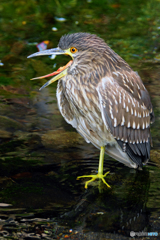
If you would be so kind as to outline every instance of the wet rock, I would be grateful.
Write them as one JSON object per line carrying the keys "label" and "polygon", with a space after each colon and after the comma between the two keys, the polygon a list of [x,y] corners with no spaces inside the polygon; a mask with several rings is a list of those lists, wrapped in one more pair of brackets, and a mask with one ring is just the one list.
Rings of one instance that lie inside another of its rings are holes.
{"label": "wet rock", "polygon": [[53,147],[55,145],[59,147],[72,147],[78,144],[82,144],[84,141],[80,135],[76,132],[67,132],[63,130],[49,130],[51,131],[47,131],[44,135],[43,133],[41,140],[42,138],[42,144],[46,147],[52,146]]}
{"label": "wet rock", "polygon": [[40,142],[40,136],[39,134],[35,132],[34,134],[34,132],[32,133],[25,132],[21,131],[17,131],[13,134],[17,137],[18,140],[22,140],[29,141],[30,145],[31,143],[35,144]]}
{"label": "wet rock", "polygon": [[11,138],[12,134],[9,132],[4,130],[0,130],[0,138]]}
{"label": "wet rock", "polygon": [[0,116],[0,128],[6,131],[8,129],[14,129],[12,130],[19,129],[24,129],[24,126],[20,123],[16,121],[15,120],[5,116]]}
{"label": "wet rock", "polygon": [[[9,85],[7,86],[2,85],[0,88],[1,89],[2,89],[8,92],[15,94],[20,94],[27,95],[28,94],[26,90],[22,88],[16,88],[12,86]],[[26,101],[26,98],[21,99],[17,98],[15,99],[9,99],[11,100],[17,102],[15,101],[20,101],[21,100]]]}
{"label": "wet rock", "polygon": [[[0,187],[2,188],[6,188],[11,186],[15,183],[14,182],[11,178],[5,177],[0,177]],[[1,205],[1,207],[2,207],[2,206]]]}
{"label": "wet rock", "polygon": [[0,207],[8,207],[12,206],[12,204],[2,203],[0,203]]}
{"label": "wet rock", "polygon": [[152,161],[159,164],[160,162],[160,150],[151,150],[151,152],[150,157]]}

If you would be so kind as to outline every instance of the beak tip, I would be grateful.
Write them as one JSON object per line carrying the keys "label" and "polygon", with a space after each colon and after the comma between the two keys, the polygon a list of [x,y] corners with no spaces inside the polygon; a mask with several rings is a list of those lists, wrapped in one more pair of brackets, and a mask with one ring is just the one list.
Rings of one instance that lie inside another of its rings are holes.
{"label": "beak tip", "polygon": [[28,59],[33,57],[31,56],[34,54],[27,56]]}

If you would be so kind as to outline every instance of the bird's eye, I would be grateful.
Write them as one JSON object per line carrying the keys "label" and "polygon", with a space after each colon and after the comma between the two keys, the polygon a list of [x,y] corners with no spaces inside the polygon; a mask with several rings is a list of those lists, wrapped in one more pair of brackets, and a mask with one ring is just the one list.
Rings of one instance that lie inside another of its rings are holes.
{"label": "bird's eye", "polygon": [[73,47],[70,48],[71,53],[76,53],[78,51],[77,48]]}

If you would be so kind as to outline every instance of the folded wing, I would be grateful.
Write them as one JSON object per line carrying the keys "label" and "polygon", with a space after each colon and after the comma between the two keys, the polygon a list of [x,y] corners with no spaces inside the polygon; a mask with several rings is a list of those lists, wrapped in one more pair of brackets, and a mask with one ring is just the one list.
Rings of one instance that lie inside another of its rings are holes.
{"label": "folded wing", "polygon": [[151,135],[150,134],[150,123],[154,120],[154,116],[150,99],[149,95],[142,82],[138,74],[132,71],[131,74],[124,73],[113,73],[111,77],[104,77],[98,85],[97,90],[99,97],[100,104],[102,117],[105,124],[108,129],[112,134],[122,149],[137,165],[142,166],[143,162],[147,162],[150,156]]}

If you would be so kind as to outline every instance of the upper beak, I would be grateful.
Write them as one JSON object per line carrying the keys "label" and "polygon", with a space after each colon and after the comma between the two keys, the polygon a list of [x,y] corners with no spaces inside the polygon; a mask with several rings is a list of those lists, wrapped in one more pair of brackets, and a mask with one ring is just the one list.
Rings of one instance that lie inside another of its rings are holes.
{"label": "upper beak", "polygon": [[65,54],[65,51],[61,49],[58,47],[57,48],[53,48],[51,49],[45,50],[38,52],[35,53],[28,56],[27,58],[36,57],[36,56],[51,55],[58,55]]}

